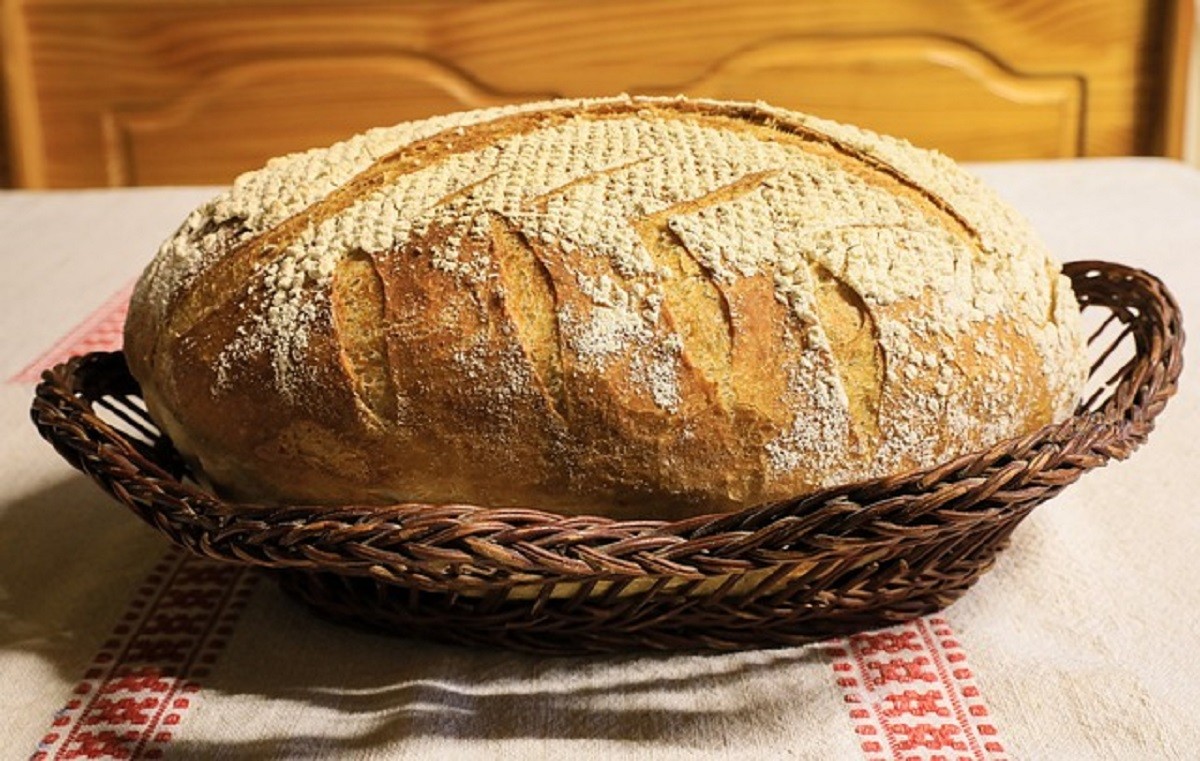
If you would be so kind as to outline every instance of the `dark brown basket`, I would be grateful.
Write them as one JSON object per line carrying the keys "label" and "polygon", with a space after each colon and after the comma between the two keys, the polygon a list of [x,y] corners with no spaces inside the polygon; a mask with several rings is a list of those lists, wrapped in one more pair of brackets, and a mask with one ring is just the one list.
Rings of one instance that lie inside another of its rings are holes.
{"label": "dark brown basket", "polygon": [[226,503],[189,482],[180,457],[149,420],[121,353],[93,353],[45,371],[31,410],[36,426],[64,457],[149,524],[200,556],[272,569],[287,590],[327,616],[369,624],[404,634],[549,652],[609,651],[638,648],[725,649],[790,645],[900,622],[947,606],[987,570],[1017,524],[1032,510],[1090,469],[1125,457],[1143,441],[1176,385],[1181,368],[1183,335],[1179,307],[1159,280],[1144,272],[1107,262],[1076,262],[1065,267],[1087,317],[1103,316],[1089,341],[1095,359],[1088,397],[1069,420],[934,468],[828,490],[799,500],[674,522],[568,517],[536,510],[417,504],[331,507],[270,507]]}

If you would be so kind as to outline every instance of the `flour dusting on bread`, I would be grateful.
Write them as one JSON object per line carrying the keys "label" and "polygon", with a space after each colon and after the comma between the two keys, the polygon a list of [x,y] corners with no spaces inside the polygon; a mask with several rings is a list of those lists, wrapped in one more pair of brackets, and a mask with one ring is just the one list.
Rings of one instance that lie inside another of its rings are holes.
{"label": "flour dusting on bread", "polygon": [[[226,312],[238,323],[214,351],[210,391],[214,399],[241,394],[259,367],[267,368],[283,409],[319,408],[332,371],[318,367],[338,342],[332,285],[348,256],[366,256],[384,285],[385,355],[394,419],[363,422],[402,445],[423,435],[414,408],[445,429],[436,436],[468,451],[495,450],[495,465],[514,468],[521,451],[564,473],[543,479],[574,492],[658,492],[713,506],[767,498],[930,464],[1067,413],[1074,404],[1085,371],[1077,310],[1056,264],[1018,216],[949,159],[863,130],[757,104],[622,97],[488,109],[375,130],[335,146],[274,160],[192,215],[161,251],[138,288],[134,306],[153,324],[174,324],[184,334]],[[232,272],[244,272],[238,286],[215,295],[202,291]],[[607,446],[648,462],[628,463],[626,484]],[[483,444],[464,443],[477,418],[488,418]],[[705,450],[688,444],[706,425],[716,440]],[[461,392],[428,388],[457,376]],[[352,387],[354,363],[341,359]]]}

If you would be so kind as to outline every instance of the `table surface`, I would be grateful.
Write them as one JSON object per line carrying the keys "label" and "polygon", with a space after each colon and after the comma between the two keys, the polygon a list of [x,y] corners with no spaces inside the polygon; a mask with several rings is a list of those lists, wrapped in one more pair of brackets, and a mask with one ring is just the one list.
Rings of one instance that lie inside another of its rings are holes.
{"label": "table surface", "polygon": [[[0,372],[9,380],[0,390],[0,742],[3,756],[92,757],[128,752],[145,757],[236,757],[805,758],[1195,758],[1200,756],[1200,584],[1200,512],[1196,508],[1200,387],[1193,383],[1197,344],[1187,347],[1185,377],[1147,445],[1129,460],[1093,473],[1032,514],[991,572],[944,613],[883,632],[805,647],[715,655],[639,655],[551,658],[452,647],[359,632],[319,621],[255,574],[185,556],[58,459],[29,423],[29,367],[64,351],[119,342],[121,296],[162,240],[213,188],[0,193]],[[1118,159],[1000,164],[972,167],[1029,218],[1061,260],[1103,258],[1149,269],[1171,286],[1188,318],[1200,313],[1200,172],[1163,159]]]}

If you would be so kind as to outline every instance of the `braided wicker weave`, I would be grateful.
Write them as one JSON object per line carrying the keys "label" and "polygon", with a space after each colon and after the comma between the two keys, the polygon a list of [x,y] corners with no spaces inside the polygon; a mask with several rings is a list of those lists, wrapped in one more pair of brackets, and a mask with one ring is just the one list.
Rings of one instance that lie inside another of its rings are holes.
{"label": "braided wicker weave", "polygon": [[794,501],[671,523],[563,516],[534,510],[415,504],[330,507],[269,507],[226,503],[188,481],[181,458],[148,418],[120,352],[81,356],[45,372],[31,410],[36,426],[64,457],[149,524],[198,555],[272,569],[287,590],[329,617],[380,626],[399,633],[549,652],[607,651],[636,648],[729,649],[796,644],[906,620],[949,605],[987,570],[1017,524],[1038,504],[1053,496],[1088,470],[1126,456],[1145,439],[1176,384],[1181,369],[1183,333],[1178,306],[1159,280],[1139,270],[1102,262],[1076,262],[1065,267],[1083,308],[1104,315],[1089,343],[1095,359],[1088,397],[1070,420],[923,471],[849,485]]}

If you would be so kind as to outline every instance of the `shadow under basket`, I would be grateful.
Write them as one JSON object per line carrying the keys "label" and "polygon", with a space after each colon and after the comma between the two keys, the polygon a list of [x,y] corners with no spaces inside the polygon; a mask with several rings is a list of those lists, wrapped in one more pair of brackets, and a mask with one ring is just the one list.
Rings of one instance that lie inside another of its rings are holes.
{"label": "shadow under basket", "polygon": [[930,469],[838,487],[802,499],[680,521],[626,521],[561,515],[535,510],[423,504],[324,507],[229,504],[192,483],[178,454],[149,418],[121,353],[92,353],[45,371],[32,406],[33,422],[65,459],[172,541],[203,557],[270,569],[286,590],[329,618],[362,623],[406,635],[558,653],[638,649],[719,650],[792,645],[901,622],[948,606],[988,569],[1016,526],[1031,510],[1093,468],[1126,456],[1145,440],[1181,374],[1183,332],[1178,306],[1160,281],[1145,272],[1112,263],[1076,262],[1065,266],[1089,327],[1093,364],[1086,399],[1068,420]]}

